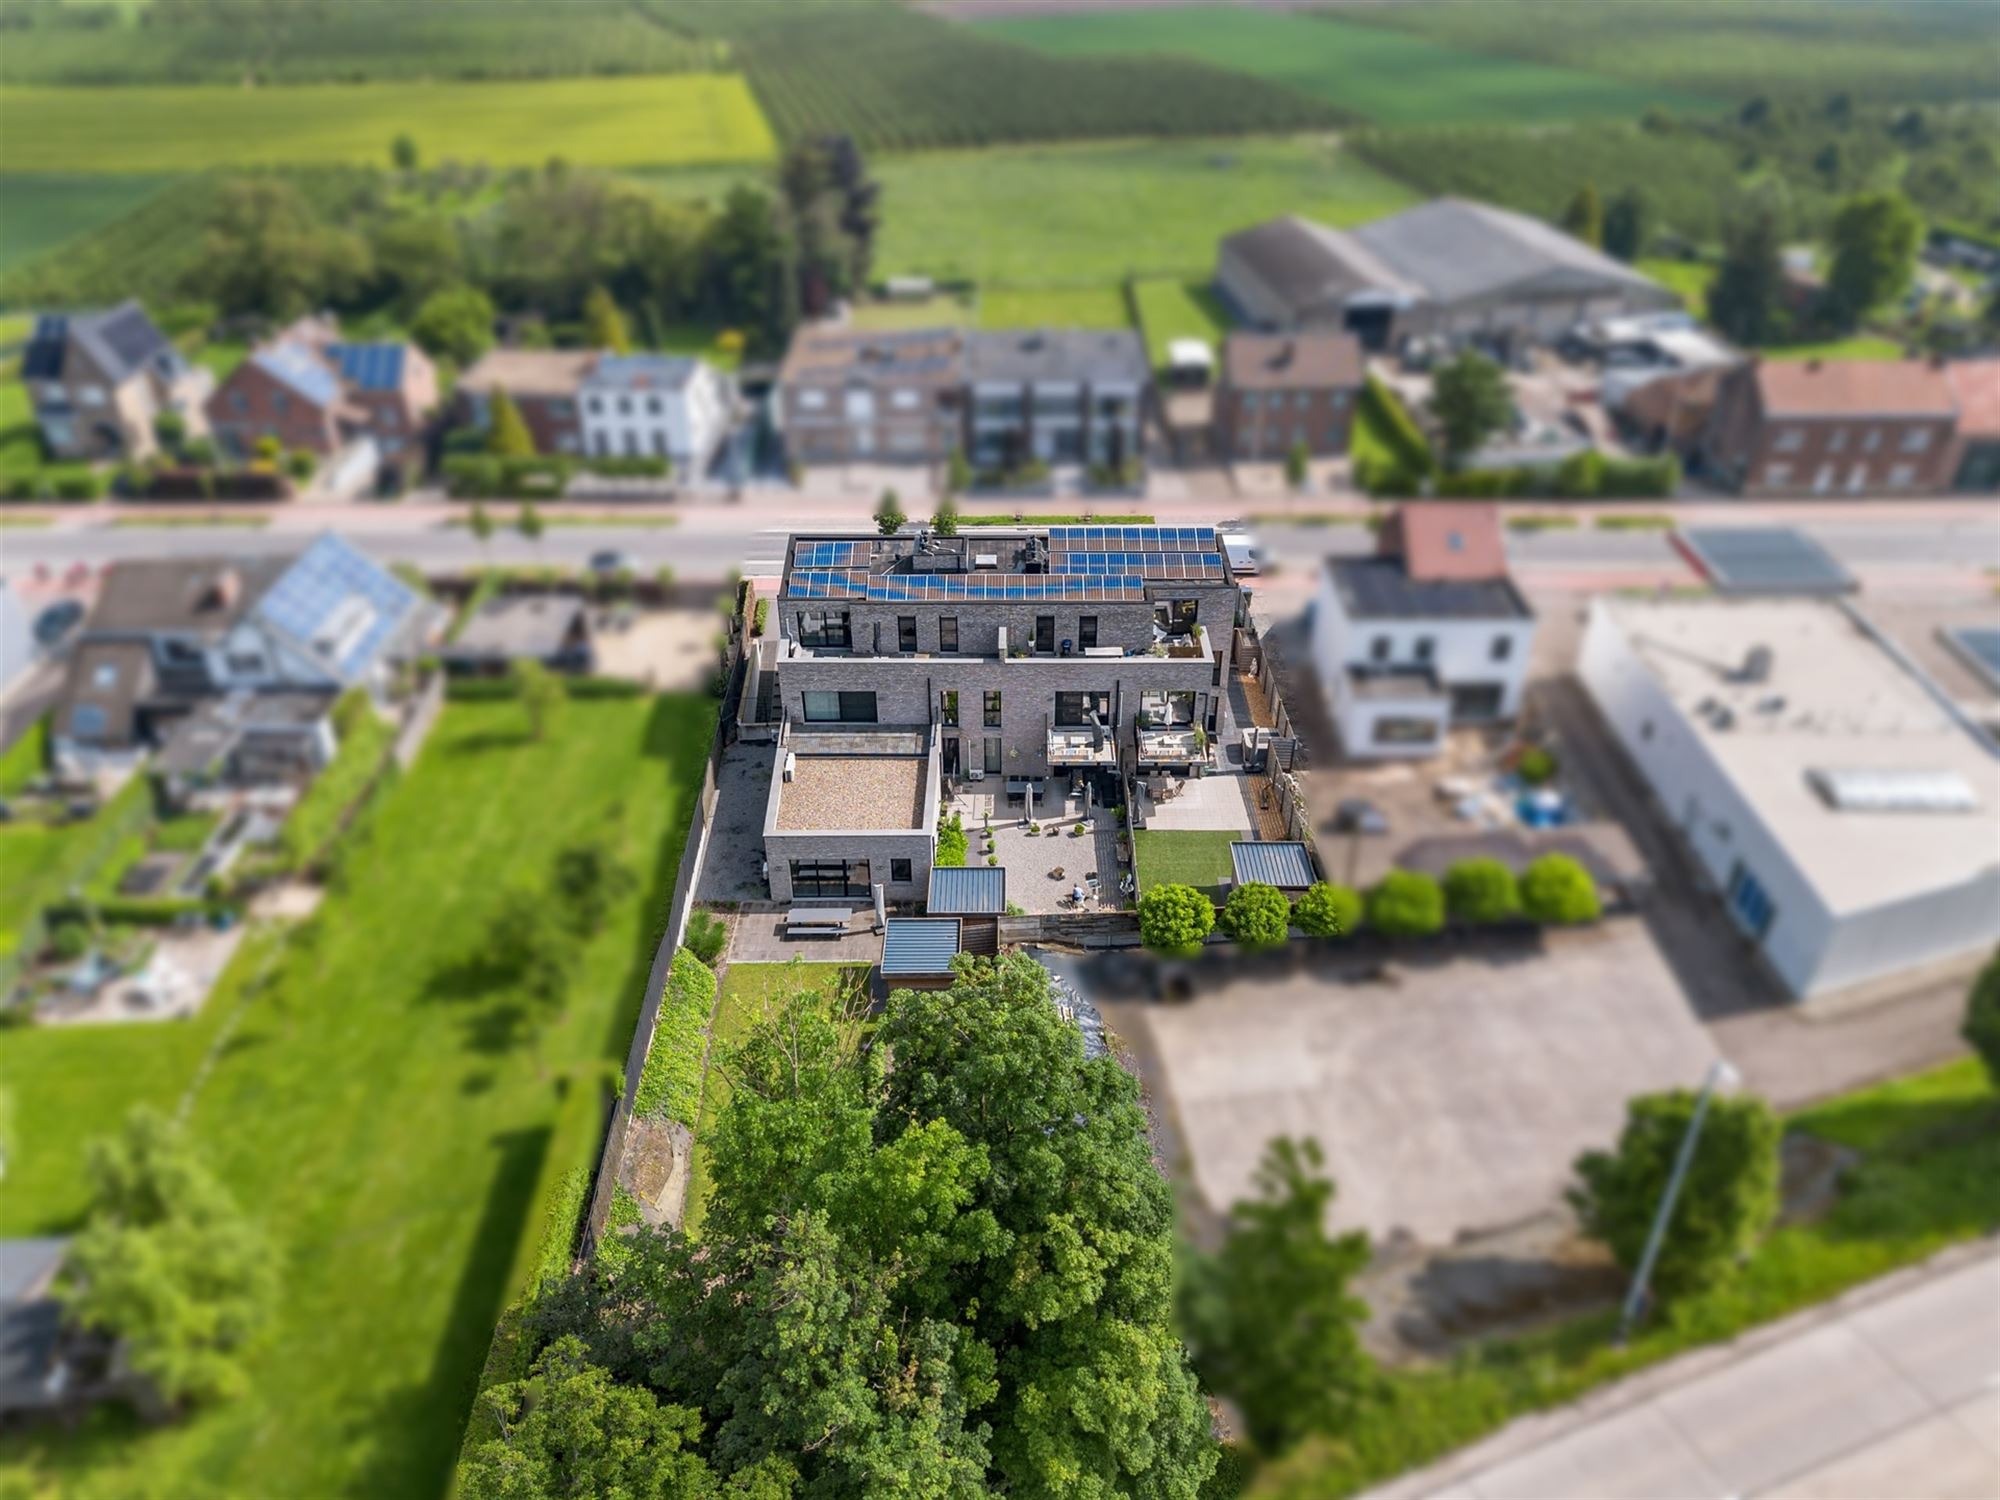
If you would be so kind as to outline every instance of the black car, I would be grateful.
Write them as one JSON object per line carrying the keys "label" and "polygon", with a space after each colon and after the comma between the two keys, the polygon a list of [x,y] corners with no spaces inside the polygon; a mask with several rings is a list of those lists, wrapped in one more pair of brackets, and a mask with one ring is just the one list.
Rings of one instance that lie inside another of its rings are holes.
{"label": "black car", "polygon": [[65,599],[50,605],[37,616],[32,627],[34,639],[43,649],[53,649],[83,618],[85,611],[82,603],[73,599]]}
{"label": "black car", "polygon": [[1389,833],[1389,823],[1387,817],[1378,807],[1364,799],[1352,798],[1341,800],[1335,811],[1334,826],[1337,832],[1377,835]]}

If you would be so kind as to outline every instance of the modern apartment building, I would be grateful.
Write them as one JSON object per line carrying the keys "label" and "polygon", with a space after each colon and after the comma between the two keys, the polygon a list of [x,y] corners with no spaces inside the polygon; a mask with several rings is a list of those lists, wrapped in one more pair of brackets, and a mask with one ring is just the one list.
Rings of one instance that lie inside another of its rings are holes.
{"label": "modern apartment building", "polygon": [[892,900],[920,900],[927,889],[939,787],[963,781],[1031,782],[1058,775],[1114,777],[1135,770],[1183,771],[1204,759],[1221,710],[1239,592],[1213,527],[1069,526],[946,537],[921,532],[896,536],[816,535],[793,538],[779,594],[773,635],[759,644],[742,717],[744,732],[776,739],[777,765],[764,842],[774,898],[859,893],[872,881]]}
{"label": "modern apartment building", "polygon": [[1135,331],[1072,330],[982,331],[966,336],[966,450],[975,467],[1008,470],[1027,462],[1121,465],[1140,456],[1145,399],[1150,386],[1150,363],[1143,340]]}

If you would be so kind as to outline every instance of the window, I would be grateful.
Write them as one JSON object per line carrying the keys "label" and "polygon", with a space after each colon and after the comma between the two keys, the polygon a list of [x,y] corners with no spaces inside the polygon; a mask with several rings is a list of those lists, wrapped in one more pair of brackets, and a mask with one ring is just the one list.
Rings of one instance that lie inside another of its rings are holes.
{"label": "window", "polygon": [[986,736],[983,745],[983,770],[989,774],[999,774],[1003,769],[1003,755],[1002,740],[996,736]]}
{"label": "window", "polygon": [[1002,693],[997,690],[987,690],[983,696],[983,726],[989,728],[1000,728],[1002,723]]}
{"label": "window", "polygon": [[1055,650],[1055,621],[1053,615],[1039,615],[1035,617],[1034,638],[1034,649],[1039,652],[1049,653]]}
{"label": "window", "polygon": [[1744,931],[1754,938],[1762,938],[1768,930],[1775,915],[1775,908],[1768,894],[1754,875],[1738,860],[1733,863],[1727,890],[1727,906]]}
{"label": "window", "polygon": [[1772,447],[1774,452],[1793,453],[1800,451],[1804,445],[1805,433],[1804,429],[1799,427],[1787,427],[1779,430],[1776,434]]}
{"label": "window", "polygon": [[1907,463],[1897,463],[1891,467],[1888,476],[1888,484],[1892,487],[1908,487],[1915,479],[1916,470],[1914,465]]}
{"label": "window", "polygon": [[898,651],[905,653],[915,653],[918,649],[918,627],[917,616],[899,616],[897,624],[898,632]]}
{"label": "window", "polygon": [[898,389],[892,395],[891,404],[894,409],[901,411],[917,410],[920,404],[920,394],[912,389]]}
{"label": "window", "polygon": [[634,430],[628,429],[623,434],[623,451],[625,457],[635,457],[639,456],[638,434]]}
{"label": "window", "polygon": [[631,399],[627,396],[620,396],[617,400],[617,410],[619,415],[624,416],[630,415],[632,410]]}
{"label": "window", "polygon": [[1514,638],[1509,635],[1496,635],[1492,640],[1489,650],[1489,660],[1493,662],[1504,662],[1511,658]]}
{"label": "window", "polygon": [[115,663],[99,663],[94,670],[92,679],[94,686],[100,689],[110,689],[117,685],[119,673]]}
{"label": "window", "polygon": [[1294,395],[1294,405],[1297,410],[1304,411],[1309,408],[1311,399],[1309,392],[1301,390]]}
{"label": "window", "polygon": [[249,404],[246,394],[240,390],[230,392],[230,404],[233,411],[239,414],[247,413],[249,409]]}
{"label": "window", "polygon": [[1170,635],[1192,635],[1198,620],[1199,601],[1195,599],[1174,599],[1157,602],[1155,606],[1155,626]]}
{"label": "window", "polygon": [[875,414],[874,397],[872,391],[865,389],[850,389],[845,394],[845,415],[849,421],[862,422],[873,421]]}
{"label": "window", "polygon": [[802,695],[805,722],[877,723],[877,695],[871,691],[806,691]]}
{"label": "window", "polygon": [[1147,720],[1150,727],[1186,726],[1195,723],[1196,695],[1193,691],[1152,691],[1142,693],[1140,699],[1140,712]]}
{"label": "window", "polygon": [[864,897],[871,895],[872,880],[868,861],[811,861],[793,860],[791,864],[793,893],[794,899]]}
{"label": "window", "polygon": [[1907,429],[1903,432],[1900,447],[1901,451],[1907,453],[1922,453],[1929,449],[1932,434],[1929,428],[1916,427]]}
{"label": "window", "polygon": [[1878,450],[1881,445],[1882,433],[1880,428],[1870,428],[1864,435],[1862,446],[1864,452],[1872,453]]}
{"label": "window", "polygon": [[96,385],[79,386],[78,395],[81,404],[88,407],[101,407],[107,404],[107,397],[104,387]]}
{"label": "window", "polygon": [[798,622],[798,639],[802,646],[824,648],[851,649],[851,631],[848,611],[843,610],[802,610]]}
{"label": "window", "polygon": [[913,883],[913,862],[909,859],[892,859],[890,863],[890,882],[896,884],[907,885]]}
{"label": "window", "polygon": [[648,414],[659,416],[662,412],[662,404],[660,399],[656,394],[646,397],[645,409]]}
{"label": "window", "polygon": [[105,735],[107,726],[105,711],[101,706],[89,704],[78,704],[71,711],[71,730],[74,738],[86,741],[99,739]]}
{"label": "window", "polygon": [[1843,452],[1847,445],[1848,430],[1844,427],[1835,427],[1831,433],[1826,445],[1826,450],[1829,454]]}
{"label": "window", "polygon": [[572,402],[566,399],[551,399],[547,404],[550,417],[557,420],[568,420],[573,418],[575,414],[574,406]]}
{"label": "window", "polygon": [[943,690],[940,694],[940,717],[943,724],[949,727],[958,727],[960,723],[959,691],[955,690]]}
{"label": "window", "polygon": [[1335,412],[1343,411],[1346,407],[1348,400],[1348,393],[1342,389],[1331,392],[1329,398],[1331,407]]}
{"label": "window", "polygon": [[1111,693],[1107,690],[1093,691],[1061,692],[1055,693],[1054,723],[1060,727],[1089,727],[1093,715],[1108,728],[1110,724]]}
{"label": "window", "polygon": [[1417,662],[1428,664],[1434,659],[1435,651],[1435,641],[1433,637],[1424,636],[1416,639],[1414,653]]}
{"label": "window", "polygon": [[1439,725],[1434,719],[1391,716],[1376,720],[1373,729],[1373,741],[1377,744],[1430,744],[1439,738]]}
{"label": "window", "polygon": [[606,457],[610,456],[611,446],[608,434],[601,430],[592,435],[592,448],[597,456]]}
{"label": "window", "polygon": [[1794,467],[1789,464],[1773,463],[1767,465],[1764,474],[1764,483],[1768,486],[1780,486],[1790,483]]}
{"label": "window", "polygon": [[1079,616],[1078,627],[1078,644],[1080,651],[1098,647],[1098,617],[1090,615]]}
{"label": "window", "polygon": [[258,653],[230,653],[226,658],[228,668],[232,673],[256,675],[266,672],[266,664],[264,658]]}
{"label": "window", "polygon": [[651,434],[651,445],[653,457],[663,458],[668,457],[666,435],[663,431],[656,429]]}
{"label": "window", "polygon": [[604,409],[602,397],[592,396],[587,399],[586,406],[588,411],[593,414],[602,414]]}
{"label": "window", "polygon": [[1370,645],[1370,660],[1375,663],[1386,664],[1391,660],[1392,650],[1392,641],[1388,635],[1378,635],[1373,638]]}
{"label": "window", "polygon": [[801,411],[823,411],[827,404],[826,394],[823,390],[807,389],[797,391],[797,405]]}
{"label": "window", "polygon": [[1241,399],[1241,409],[1246,414],[1253,414],[1258,410],[1261,398],[1255,393],[1245,393]]}
{"label": "window", "polygon": [[939,621],[940,649],[941,653],[956,654],[959,650],[958,622],[957,617],[941,617]]}
{"label": "window", "polygon": [[279,418],[287,414],[289,407],[289,400],[285,392],[276,392],[273,396],[273,411]]}
{"label": "window", "polygon": [[1640,737],[1643,742],[1649,742],[1653,739],[1655,732],[1655,725],[1653,720],[1647,719],[1642,722],[1640,729]]}

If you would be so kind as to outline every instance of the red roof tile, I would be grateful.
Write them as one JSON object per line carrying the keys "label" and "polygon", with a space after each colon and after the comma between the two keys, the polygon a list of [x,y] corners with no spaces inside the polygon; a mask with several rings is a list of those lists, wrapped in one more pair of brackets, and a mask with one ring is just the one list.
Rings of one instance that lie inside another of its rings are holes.
{"label": "red roof tile", "polygon": [[1856,360],[1820,360],[1786,361],[1764,359],[1758,364],[1756,377],[1766,415],[1772,417],[1908,416],[1950,416],[1956,408],[1951,389],[1942,367],[1925,360],[1874,361]]}
{"label": "red roof tile", "polygon": [[1507,577],[1508,570],[1499,510],[1494,504],[1433,501],[1400,507],[1381,530],[1379,546],[1382,553],[1401,556],[1409,578],[1426,581],[1495,579]]}
{"label": "red roof tile", "polygon": [[1957,401],[1959,416],[1957,428],[1960,437],[1989,439],[2000,438],[2000,357],[1952,363],[1947,368],[1947,377]]}

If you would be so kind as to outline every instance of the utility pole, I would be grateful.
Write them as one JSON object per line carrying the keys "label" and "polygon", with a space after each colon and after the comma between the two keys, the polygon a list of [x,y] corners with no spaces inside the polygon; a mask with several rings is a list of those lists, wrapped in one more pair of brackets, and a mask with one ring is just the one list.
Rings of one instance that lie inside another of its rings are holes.
{"label": "utility pole", "polygon": [[1647,1301],[1650,1281],[1661,1248],[1667,1226],[1683,1186],[1713,1096],[1718,1087],[1734,1086],[1741,1078],[1726,1060],[1719,1058],[1710,1066],[1683,1139],[1636,1271],[1623,1306],[1614,1343],[1623,1346]]}

